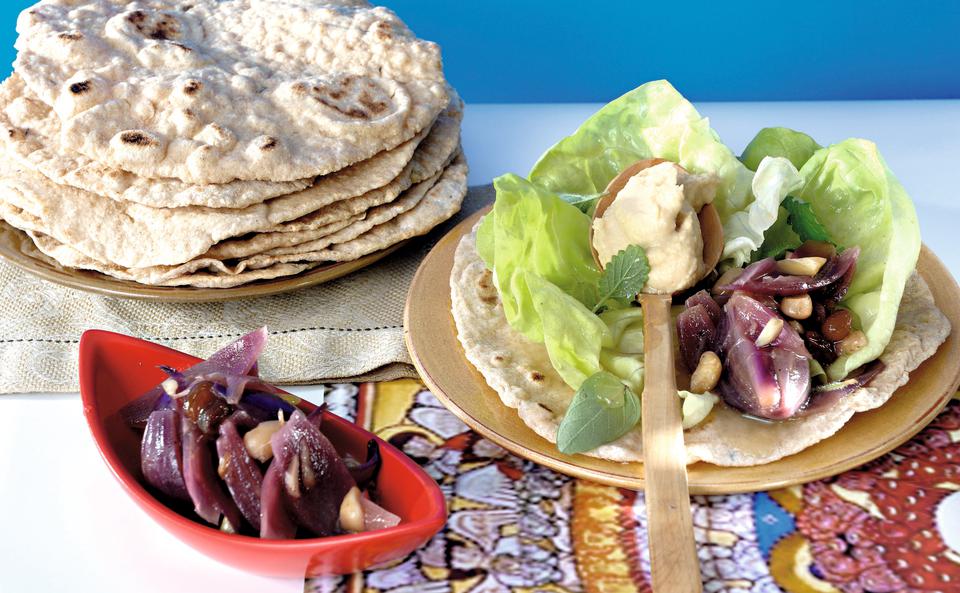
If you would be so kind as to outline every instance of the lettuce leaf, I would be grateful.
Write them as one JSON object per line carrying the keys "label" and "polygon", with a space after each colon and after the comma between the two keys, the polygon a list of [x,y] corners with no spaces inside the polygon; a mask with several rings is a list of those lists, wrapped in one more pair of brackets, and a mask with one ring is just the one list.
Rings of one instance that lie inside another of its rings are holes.
{"label": "lettuce leaf", "polygon": [[803,181],[798,171],[788,159],[777,157],[766,157],[760,163],[752,182],[752,191],[756,199],[743,210],[735,212],[730,216],[724,225],[724,247],[721,259],[729,261],[735,266],[741,266],[750,260],[750,255],[764,243],[765,232],[777,221],[781,203],[789,193],[800,188]]}
{"label": "lettuce leaf", "polygon": [[806,134],[785,127],[772,127],[760,130],[747,146],[741,156],[741,160],[749,170],[757,171],[763,159],[770,157],[782,157],[788,159],[798,170],[820,147],[814,139]]}
{"label": "lettuce leaf", "polygon": [[602,193],[608,184],[622,169],[638,160],[655,157],[674,161],[693,173],[713,173],[720,177],[721,183],[715,203],[723,222],[735,211],[743,209],[751,201],[750,186],[752,174],[719,139],[706,118],[702,118],[690,102],[683,98],[669,82],[661,80],[647,83],[609,103],[588,119],[570,136],[560,141],[541,156],[529,175],[530,181],[555,193],[589,196]]}
{"label": "lettuce leaf", "polygon": [[779,258],[788,250],[794,249],[799,246],[802,242],[792,227],[789,221],[789,215],[785,209],[780,208],[777,220],[765,233],[763,242],[760,248],[751,255],[751,261],[753,262],[770,257]]}
{"label": "lettuce leaf", "polygon": [[826,370],[832,380],[841,379],[854,369],[877,358],[885,348],[891,337],[906,280],[915,268],[920,249],[920,236],[917,218],[911,199],[889,169],[873,142],[859,139],[850,139],[818,151],[806,162],[800,172],[804,180],[803,187],[796,195],[808,203],[819,220],[834,239],[848,246],[859,246],[861,250],[855,274],[848,292],[841,303],[852,311],[860,328],[867,335],[868,345],[850,355],[841,357]]}
{"label": "lettuce leaf", "polygon": [[528,271],[525,275],[525,283],[530,291],[535,309],[542,323],[544,342],[553,367],[568,385],[575,390],[589,377],[601,370],[600,353],[603,345],[613,346],[611,334],[606,324],[578,301],[553,284]]}
{"label": "lettuce leaf", "polygon": [[576,390],[591,376],[602,370],[612,373],[632,389],[642,390],[644,369],[641,356],[636,351],[638,342],[642,342],[642,309],[635,307],[607,312],[602,316],[595,315],[578,301],[551,283],[532,273],[526,273],[525,282],[531,293],[534,307],[541,320],[545,345],[552,365],[567,385]]}
{"label": "lettuce leaf", "polygon": [[584,305],[591,307],[596,303],[600,273],[593,259],[589,244],[589,217],[551,192],[538,187],[515,175],[507,174],[494,180],[497,196],[493,210],[485,218],[478,229],[477,244],[481,257],[494,273],[494,277],[509,324],[534,342],[544,342],[542,321],[534,306],[533,294],[527,283],[528,273],[532,273],[549,282]]}
{"label": "lettuce leaf", "polygon": [[609,310],[602,319],[590,310],[597,300],[600,275],[589,248],[589,218],[555,194],[514,175],[506,175],[495,180],[497,198],[493,210],[481,221],[477,236],[477,248],[486,265],[492,270],[508,323],[532,341],[544,344],[553,366],[568,385],[575,390],[589,377],[602,370],[608,370],[633,389],[641,388],[643,383],[642,346],[642,311],[636,307]]}

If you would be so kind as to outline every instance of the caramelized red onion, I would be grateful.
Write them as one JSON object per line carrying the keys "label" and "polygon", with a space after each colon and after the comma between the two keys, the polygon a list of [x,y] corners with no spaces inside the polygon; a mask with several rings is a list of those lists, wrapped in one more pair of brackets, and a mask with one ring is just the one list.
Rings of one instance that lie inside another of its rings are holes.
{"label": "caramelized red onion", "polygon": [[[195,379],[201,378],[205,375],[220,374],[224,376],[247,376],[256,364],[258,358],[265,346],[268,334],[266,328],[262,327],[240,338],[214,353],[211,357],[179,373],[171,377],[177,382],[180,392],[190,387]],[[166,392],[162,382],[120,410],[121,415],[128,424],[137,428],[143,428],[150,414]]]}
{"label": "caramelized red onion", "polygon": [[341,503],[348,491],[356,485],[349,471],[331,443],[301,411],[296,410],[284,426],[271,437],[273,459],[264,477],[261,502],[262,508],[261,538],[290,538],[298,525],[311,535],[320,536],[330,535],[337,530]]}
{"label": "caramelized red onion", "polygon": [[366,460],[362,463],[357,463],[351,464],[349,458],[347,461],[347,466],[357,486],[362,490],[375,483],[378,474],[382,463],[379,446],[376,440],[372,439],[367,442],[367,451]]}
{"label": "caramelized red onion", "polygon": [[[821,409],[867,384],[882,368],[882,362],[871,365],[860,374],[841,382],[811,389],[810,364],[812,358],[826,367],[838,357],[837,345],[821,333],[820,326],[847,292],[855,272],[860,250],[856,247],[848,248],[838,255],[834,246],[828,243],[807,241],[787,258],[822,257],[827,260],[814,276],[782,274],[773,258],[761,260],[749,266],[735,279],[714,289],[714,298],[703,290],[687,299],[685,310],[676,318],[681,356],[691,372],[695,369],[703,352],[712,350],[720,354],[724,372],[717,388],[727,404],[759,418],[779,420]],[[808,293],[813,301],[813,313],[807,320],[787,322],[780,314],[778,298]],[[757,347],[757,339],[769,321],[776,319],[783,323],[779,335],[770,343]]]}
{"label": "caramelized red onion", "polygon": [[149,415],[141,443],[141,469],[147,482],[164,494],[176,499],[190,500],[183,478],[180,417],[177,410],[168,408],[154,411]]}
{"label": "caramelized red onion", "polygon": [[843,398],[857,391],[866,385],[885,369],[883,361],[875,360],[862,368],[859,373],[844,380],[815,387],[812,391],[808,405],[797,415],[806,415],[822,411],[831,407]]}
{"label": "caramelized red onion", "polygon": [[227,486],[233,500],[243,517],[256,531],[260,531],[260,503],[263,474],[256,462],[249,454],[239,433],[234,419],[232,417],[220,424],[216,447],[219,459],[218,472]]}
{"label": "caramelized red onion", "polygon": [[769,322],[780,315],[745,293],[735,292],[725,306],[719,337],[720,356],[725,370],[718,387],[724,399],[731,406],[758,417],[772,419],[783,419],[791,417],[806,403],[810,390],[809,355],[799,334],[788,324],[783,324],[779,334],[767,345],[758,348],[756,340]]}
{"label": "caramelized red onion", "polygon": [[211,453],[208,440],[191,420],[185,416],[181,416],[181,436],[183,448],[183,472],[185,484],[196,513],[210,524],[221,525],[221,516],[226,519],[235,532],[241,525],[241,514],[233,500],[225,493],[218,477]]}
{"label": "caramelized red onion", "polygon": [[829,259],[815,276],[790,275],[776,273],[776,261],[772,258],[761,260],[747,267],[741,275],[732,282],[717,289],[726,292],[741,291],[763,295],[792,296],[809,293],[829,286],[848,275],[852,278],[860,248],[850,247],[838,256]]}
{"label": "caramelized red onion", "polygon": [[[256,357],[262,351],[267,332],[259,329],[223,349],[209,359],[183,371],[161,366],[169,378],[120,411],[130,426],[145,428],[141,444],[141,465],[146,482],[168,497],[192,502],[197,515],[225,531],[237,533],[255,531],[268,538],[292,538],[298,535],[325,536],[347,529],[357,530],[395,525],[400,519],[363,496],[358,487],[373,490],[382,461],[376,440],[368,442],[366,461],[348,466],[320,429],[325,405],[306,415],[281,396],[282,391],[250,373],[257,373]],[[247,448],[249,431],[263,426],[263,445],[255,458]],[[353,503],[351,521],[341,518],[344,497],[351,490]],[[363,523],[358,522],[361,511],[365,514]]]}
{"label": "caramelized red onion", "polygon": [[702,304],[697,304],[692,307],[686,309],[679,314],[677,320],[678,335],[681,354],[685,364],[690,372],[694,371],[703,353],[708,350],[716,350],[717,328],[706,306]]}

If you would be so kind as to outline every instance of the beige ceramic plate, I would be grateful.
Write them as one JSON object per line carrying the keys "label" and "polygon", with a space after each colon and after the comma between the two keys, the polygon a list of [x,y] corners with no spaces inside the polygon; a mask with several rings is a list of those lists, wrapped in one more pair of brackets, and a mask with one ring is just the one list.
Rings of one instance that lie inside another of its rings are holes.
{"label": "beige ceramic plate", "polygon": [[[353,261],[332,264],[311,269],[297,275],[264,281],[255,282],[230,288],[167,287],[146,285],[111,277],[97,272],[67,268],[24,252],[19,246],[6,241],[0,241],[0,256],[8,262],[30,273],[52,282],[72,288],[111,296],[165,302],[206,302],[223,301],[277,294],[317,285],[346,275],[375,263],[403,246],[403,242]],[[29,243],[30,239],[25,233],[17,232],[15,236]]]}
{"label": "beige ceramic plate", "polygon": [[[464,356],[452,317],[449,282],[456,246],[483,213],[469,217],[441,240],[421,264],[410,289],[405,314],[405,337],[413,362],[426,384],[442,403],[474,430],[512,452],[563,473],[609,485],[637,489],[643,489],[642,464],[622,464],[579,455],[565,455],[526,426],[514,410],[505,406]],[[689,467],[689,486],[692,494],[723,494],[767,490],[824,478],[861,465],[893,449],[915,435],[938,414],[960,385],[960,331],[954,331],[933,357],[911,374],[910,380],[883,407],[855,415],[837,434],[799,453],[765,465],[750,467],[722,467],[699,462]],[[954,328],[960,328],[960,290],[949,272],[930,250],[924,247],[917,267],[933,292],[938,307],[946,314]]]}

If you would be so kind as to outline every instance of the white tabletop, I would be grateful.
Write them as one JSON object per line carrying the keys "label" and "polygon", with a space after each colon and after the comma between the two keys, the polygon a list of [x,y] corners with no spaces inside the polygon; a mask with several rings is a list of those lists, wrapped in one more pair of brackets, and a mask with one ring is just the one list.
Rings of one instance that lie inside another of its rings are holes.
{"label": "white tabletop", "polygon": [[[201,556],[156,525],[127,498],[101,461],[86,428],[78,395],[31,394],[0,397],[0,591],[94,591],[100,592],[157,591],[303,592],[302,579],[270,579],[241,572]],[[856,135],[876,141],[888,163],[916,202],[924,240],[957,276],[960,272],[960,255],[951,232],[960,213],[956,179],[960,163],[960,101],[927,102],[755,103],[699,104],[726,143],[739,152],[760,127],[781,125],[807,132],[823,145]],[[503,172],[526,173],[544,149],[571,131],[599,106],[595,105],[476,105],[468,107],[462,139],[471,167],[470,184],[484,184]],[[940,528],[948,544],[960,551],[960,498],[956,493],[940,514]],[[314,401],[319,391],[306,387],[291,390]]]}

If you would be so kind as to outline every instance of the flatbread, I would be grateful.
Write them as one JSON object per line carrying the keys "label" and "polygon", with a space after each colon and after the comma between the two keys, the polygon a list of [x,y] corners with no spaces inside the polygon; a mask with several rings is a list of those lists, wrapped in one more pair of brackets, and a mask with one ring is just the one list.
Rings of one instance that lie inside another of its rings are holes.
{"label": "flatbread", "polygon": [[[437,175],[440,170],[444,169],[452,162],[459,152],[459,129],[462,111],[455,111],[450,110],[441,115],[431,132],[417,148],[417,154],[392,182],[402,185],[417,184]],[[371,191],[356,197],[341,200],[299,218],[273,226],[265,231],[289,233],[314,230],[331,222],[362,213],[381,205],[387,204],[396,199],[396,194],[390,191],[391,184],[389,183],[375,191]]]}
{"label": "flatbread", "polygon": [[[199,288],[227,288],[261,280],[267,280],[296,274],[312,268],[319,264],[281,264],[279,265],[245,272],[229,277],[225,277],[210,273],[201,273],[173,279],[166,285],[171,286],[191,286]],[[25,234],[18,229],[0,221],[0,241],[7,246],[12,246],[32,258],[44,262],[53,268],[62,269],[66,268],[55,259],[38,249],[36,243],[37,237],[31,237],[32,233]]]}
{"label": "flatbread", "polygon": [[0,199],[30,214],[39,221],[37,230],[97,261],[127,268],[141,268],[163,265],[177,265],[198,257],[219,241],[275,227],[279,224],[305,216],[328,206],[338,211],[338,216],[328,216],[322,222],[326,224],[352,217],[353,208],[329,206],[344,199],[357,197],[356,190],[382,181],[387,185],[375,186],[358,197],[365,205],[389,202],[414,183],[414,175],[436,174],[457,150],[461,110],[458,102],[450,105],[423,142],[423,151],[411,146],[411,161],[396,179],[384,181],[362,163],[331,175],[320,178],[308,189],[241,209],[193,207],[173,208],[155,208],[132,202],[111,200],[83,190],[54,183],[42,175],[22,167],[12,160],[0,158]]}
{"label": "flatbread", "polygon": [[[360,238],[359,243],[368,248],[380,244],[385,248],[416,234],[423,234],[441,222],[440,218],[445,215],[449,217],[458,210],[466,191],[466,164],[462,156],[442,173],[413,187],[395,202],[375,209],[369,216],[370,226],[352,225],[323,239],[305,245],[306,252],[287,251],[282,255],[259,254],[234,260],[203,257],[178,266],[157,266],[149,268],[130,269],[94,260],[32,227],[30,221],[8,204],[0,202],[0,215],[15,227],[25,230],[41,253],[61,266],[96,271],[122,279],[153,285],[219,287],[232,286],[267,278],[254,272],[268,269],[271,278],[298,273],[330,260],[321,257],[335,240],[350,243]],[[364,238],[364,228],[373,229],[371,237],[396,237],[395,241],[383,244]],[[361,253],[358,258],[379,249]]]}
{"label": "flatbread", "polygon": [[352,240],[376,226],[384,223],[415,207],[437,182],[442,174],[438,173],[433,177],[416,184],[404,192],[394,201],[375,207],[353,219],[349,225],[329,233],[321,229],[290,232],[270,232],[258,233],[248,238],[221,242],[209,250],[204,256],[223,260],[241,258],[262,254],[277,255],[303,252],[324,248],[334,243]]}
{"label": "flatbread", "polygon": [[336,242],[326,249],[313,252],[309,256],[319,261],[350,261],[382,249],[401,241],[424,234],[439,224],[447,220],[459,211],[467,191],[467,179],[468,169],[462,154],[445,172],[438,183],[416,207],[388,222],[379,225],[353,240],[342,242]]}
{"label": "flatbread", "polygon": [[225,183],[235,180],[294,181],[330,173],[404,143],[430,124],[449,101],[437,45],[417,39],[393,12],[361,2],[306,2],[294,0],[191,0],[174,4],[166,0],[145,0],[135,3],[94,0],[49,0],[22,12],[18,20],[15,69],[42,101],[54,107],[62,122],[62,144],[100,163],[150,178],[177,178],[189,183]]}
{"label": "flatbread", "polygon": [[[74,187],[119,201],[129,201],[155,207],[206,206],[212,208],[241,208],[309,188],[314,182],[314,178],[285,182],[253,181],[237,180],[220,184],[189,184],[174,178],[150,179],[104,165],[65,147],[60,142],[60,121],[55,112],[30,91],[17,73],[0,84],[0,126],[6,155],[32,171],[40,173],[55,183]],[[348,179],[358,184],[352,195],[358,195],[385,184],[399,175],[409,163],[414,149],[445,151],[448,143],[456,144],[456,134],[449,129],[462,119],[462,102],[451,88],[451,101],[430,130],[423,130],[413,139],[395,148],[377,154],[351,169],[347,168]],[[413,169],[413,178],[420,174],[422,178],[430,176]]]}
{"label": "flatbread", "polygon": [[[922,278],[914,272],[906,285],[893,335],[881,359],[887,367],[866,387],[845,397],[828,409],[786,422],[763,423],[745,419],[738,413],[724,405],[718,406],[710,420],[684,433],[688,463],[702,461],[723,466],[746,466],[767,463],[798,452],[836,433],[854,414],[881,406],[908,380],[908,374],[936,352],[952,330],[949,321],[936,307],[931,292]],[[521,419],[539,435],[555,443],[558,426],[574,394],[554,369],[543,345],[533,343],[507,324],[492,276],[477,254],[475,229],[458,244],[451,276],[452,310],[460,341],[469,360],[508,407],[516,408]],[[642,437],[639,426],[619,439],[587,453],[591,456],[622,462],[642,461]]]}

